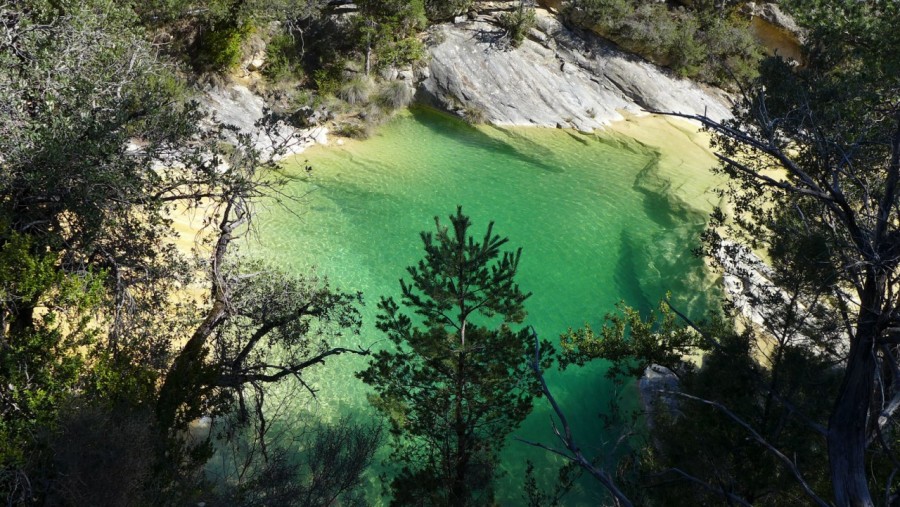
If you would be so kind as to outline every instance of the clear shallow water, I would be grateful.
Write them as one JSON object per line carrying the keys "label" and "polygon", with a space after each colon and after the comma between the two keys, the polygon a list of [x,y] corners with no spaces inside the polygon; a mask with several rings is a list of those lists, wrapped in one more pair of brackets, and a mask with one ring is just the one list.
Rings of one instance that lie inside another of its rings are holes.
{"label": "clear shallow water", "polygon": [[[588,136],[560,130],[473,128],[435,112],[417,110],[394,119],[369,140],[310,150],[286,165],[285,173],[293,179],[287,191],[303,199],[286,210],[275,206],[262,212],[258,222],[259,240],[252,251],[290,270],[323,274],[344,291],[362,291],[366,297],[365,324],[360,344],[377,347],[387,345],[374,326],[375,305],[381,295],[396,295],[406,267],[422,256],[419,231],[433,229],[435,214],[445,219],[459,203],[473,219],[475,233],[480,234],[492,219],[497,233],[510,238],[509,246],[524,248],[518,280],[523,290],[534,292],[527,302],[528,320],[541,336],[554,342],[565,329],[589,323],[597,327],[620,299],[646,311],[671,290],[684,308],[701,311],[706,304],[701,262],[691,255],[705,216],[686,207],[672,191],[689,181],[695,200],[697,187],[713,181],[705,169],[668,156],[677,146],[659,151],[619,136]],[[548,373],[548,383],[565,411],[583,448],[604,453],[604,443],[615,436],[604,432],[597,414],[606,409],[613,388],[603,376],[603,364]],[[366,360],[341,356],[308,377],[320,388],[315,417],[328,419],[344,412],[369,416],[365,386],[353,377]],[[498,498],[503,504],[520,505],[525,460],[534,460],[538,477],[552,484],[561,460],[509,439],[501,463],[507,472],[498,485]],[[546,400],[537,400],[535,410],[515,435],[554,445]],[[565,502],[570,505],[595,505],[602,494],[590,480],[583,480]],[[637,404],[637,393],[631,385],[623,393],[626,404]],[[691,145],[689,130],[673,135],[686,146]],[[379,481],[374,473],[369,485],[373,495],[377,495]],[[308,164],[314,168],[309,175],[303,168]]]}

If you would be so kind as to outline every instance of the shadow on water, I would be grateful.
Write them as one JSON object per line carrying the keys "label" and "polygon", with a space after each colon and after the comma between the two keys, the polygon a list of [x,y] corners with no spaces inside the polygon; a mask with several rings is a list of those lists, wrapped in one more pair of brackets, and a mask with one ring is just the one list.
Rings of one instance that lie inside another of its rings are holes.
{"label": "shadow on water", "polygon": [[577,142],[588,147],[592,141],[596,141],[597,137],[592,134],[583,134],[566,130],[566,134],[572,139]]}
{"label": "shadow on water", "polygon": [[649,299],[647,294],[671,294],[671,303],[691,318],[697,320],[707,317],[709,312],[717,307],[716,303],[719,293],[702,260],[691,251],[698,245],[701,227],[682,225],[663,229],[649,237],[630,234],[628,230],[622,231],[620,255],[616,267],[616,283],[625,290],[619,296],[626,304],[639,310],[642,314],[656,308],[659,301]]}
{"label": "shadow on water", "polygon": [[643,256],[639,255],[640,249],[636,247],[645,239],[632,236],[626,228],[620,234],[620,254],[616,264],[615,280],[617,285],[626,291],[616,296],[626,304],[639,310],[643,313],[653,308],[656,304],[648,299],[642,287],[641,275],[648,267],[640,265],[640,260]]}
{"label": "shadow on water", "polygon": [[[628,241],[635,257],[628,262],[633,263],[639,285],[646,293],[670,293],[672,303],[693,319],[704,319],[710,311],[718,307],[716,303],[719,293],[702,259],[694,253],[701,243],[700,236],[707,223],[707,215],[690,206],[675,194],[670,181],[658,175],[660,153],[656,150],[647,150],[653,157],[636,176],[633,188],[643,196],[641,204],[646,217],[659,226],[659,230],[648,237]],[[641,249],[636,245],[645,245]]]}
{"label": "shadow on water", "polygon": [[561,173],[565,171],[557,166],[549,164],[545,160],[553,160],[555,156],[553,150],[541,145],[514,131],[493,125],[489,128],[497,131],[510,140],[509,142],[489,136],[478,129],[448,114],[432,109],[421,107],[415,107],[410,110],[415,120],[424,126],[441,136],[448,137],[474,147],[520,160],[529,165],[554,173]]}
{"label": "shadow on water", "polygon": [[637,175],[634,180],[633,189],[643,195],[642,204],[647,217],[660,226],[668,229],[678,227],[683,227],[686,223],[699,227],[706,223],[707,216],[679,198],[676,194],[671,181],[658,175],[661,154],[656,150],[649,150],[645,153],[652,158]]}
{"label": "shadow on water", "polygon": [[678,226],[670,211],[670,204],[666,198],[657,193],[638,187],[637,189],[643,196],[642,202],[643,210],[648,218],[661,227],[666,228],[673,228]]}

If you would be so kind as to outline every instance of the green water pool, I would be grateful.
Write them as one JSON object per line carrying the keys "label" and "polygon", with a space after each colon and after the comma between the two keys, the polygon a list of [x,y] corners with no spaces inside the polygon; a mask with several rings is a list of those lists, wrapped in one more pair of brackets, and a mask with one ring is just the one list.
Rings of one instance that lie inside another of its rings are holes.
{"label": "green water pool", "polygon": [[[523,248],[518,281],[523,290],[534,293],[527,302],[528,319],[541,336],[555,342],[570,327],[599,324],[620,300],[646,311],[670,290],[684,308],[700,313],[707,303],[708,285],[701,262],[692,256],[710,204],[703,191],[717,181],[709,172],[712,158],[680,157],[681,148],[697,150],[693,127],[666,128],[667,144],[659,149],[617,134],[587,135],[563,130],[483,128],[476,129],[441,114],[421,109],[400,115],[367,140],[311,149],[284,165],[291,182],[287,190],[300,201],[264,209],[257,223],[258,237],[251,250],[288,270],[326,275],[336,287],[365,294],[364,329],[358,344],[377,347],[388,345],[374,327],[375,304],[381,295],[396,295],[406,266],[423,256],[418,232],[433,229],[435,214],[445,218],[459,205],[473,218],[475,231],[482,231],[492,219],[497,233],[510,238],[510,246]],[[606,452],[611,433],[604,431],[597,414],[605,410],[614,387],[603,377],[604,364],[547,373],[550,386],[569,415],[575,432],[586,451]],[[348,413],[370,418],[365,386],[353,377],[365,360],[346,356],[334,360],[308,377],[319,388],[318,399],[305,407],[321,420]],[[533,460],[540,479],[552,483],[561,460],[510,439],[502,456],[505,473],[496,487],[501,504],[520,505],[525,461]],[[546,402],[542,399],[515,435],[554,445]],[[585,478],[566,499],[567,505],[596,505],[603,492]],[[627,406],[638,403],[635,387],[626,385],[621,395]],[[373,500],[380,494],[378,474],[372,473],[368,485]]]}

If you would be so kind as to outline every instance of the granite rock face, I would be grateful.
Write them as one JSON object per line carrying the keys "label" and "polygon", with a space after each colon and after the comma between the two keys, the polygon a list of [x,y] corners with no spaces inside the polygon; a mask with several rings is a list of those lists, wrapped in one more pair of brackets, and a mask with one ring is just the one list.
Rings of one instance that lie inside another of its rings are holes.
{"label": "granite rock face", "polygon": [[730,117],[730,107],[725,94],[676,77],[659,67],[616,49],[606,41],[590,33],[571,31],[546,10],[537,9],[537,24],[520,48],[512,49],[506,44],[501,30],[483,18],[460,24],[442,25],[432,28],[429,66],[422,72],[419,97],[435,106],[461,114],[466,111],[478,111],[478,115],[493,124],[506,125],[572,128],[582,131],[591,131],[624,117],[621,112],[636,114],[649,110],[706,114],[715,120]]}
{"label": "granite rock face", "polygon": [[804,35],[803,31],[792,16],[782,11],[778,5],[774,3],[764,3],[758,4],[750,1],[746,7],[751,15],[762,19],[776,27],[793,34],[802,41]]}
{"label": "granite rock face", "polygon": [[282,121],[268,123],[263,121],[267,108],[263,98],[241,85],[228,85],[230,86],[208,89],[201,95],[200,101],[220,122],[235,127],[238,132],[248,136],[254,146],[264,158],[271,157],[277,159],[302,152],[305,148],[313,144],[326,144],[328,129],[323,126],[311,126],[311,128],[302,129],[289,125]]}

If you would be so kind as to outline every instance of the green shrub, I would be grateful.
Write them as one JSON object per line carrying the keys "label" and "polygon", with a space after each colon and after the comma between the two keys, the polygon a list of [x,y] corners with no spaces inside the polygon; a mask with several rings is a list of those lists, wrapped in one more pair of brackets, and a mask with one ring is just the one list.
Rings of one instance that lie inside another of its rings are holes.
{"label": "green shrub", "polygon": [[194,64],[197,69],[203,71],[224,72],[231,69],[239,63],[242,55],[242,46],[244,42],[253,31],[252,24],[246,23],[239,26],[229,24],[206,29],[201,34],[196,45]]}
{"label": "green shrub", "polygon": [[477,125],[485,123],[487,120],[487,113],[481,108],[471,104],[465,106],[461,112],[463,120],[472,125]]}
{"label": "green shrub", "polygon": [[740,16],[711,2],[694,1],[689,8],[672,8],[664,3],[644,3],[639,0],[571,0],[564,12],[571,22],[594,31],[616,43],[627,51],[637,54],[659,65],[668,66],[679,75],[726,87],[733,86],[735,78],[741,83],[757,75],[756,68],[762,57],[762,50],[750,33],[748,23]]}
{"label": "green shrub", "polygon": [[684,20],[676,27],[667,47],[667,56],[669,65],[680,77],[705,77],[706,73],[707,60],[711,56],[710,49],[704,42],[703,37],[698,36],[702,31],[698,20],[692,16],[684,16]]}
{"label": "green shrub", "polygon": [[263,75],[271,81],[278,81],[292,78],[295,79],[303,79],[304,71],[301,62],[296,40],[290,34],[284,33],[279,33],[272,38],[266,47],[266,63],[262,70]]}
{"label": "green shrub", "polygon": [[715,16],[708,22],[704,35],[706,46],[716,48],[715,54],[721,59],[721,65],[709,66],[706,71],[709,75],[703,76],[704,81],[720,83],[729,83],[736,79],[742,83],[759,75],[758,66],[765,52],[749,30],[749,22],[741,19],[727,20]]}
{"label": "green shrub", "polygon": [[414,37],[409,37],[399,40],[386,42],[377,46],[375,51],[376,59],[376,68],[381,69],[391,67],[403,67],[422,60],[426,56],[425,48],[421,41]]}
{"label": "green shrub", "polygon": [[428,25],[423,0],[359,0],[360,15],[355,18],[355,38],[357,50],[366,58],[373,58],[374,68],[401,67],[414,63],[424,58],[425,54],[424,46],[417,36]]}
{"label": "green shrub", "polygon": [[337,94],[341,86],[341,62],[337,62],[333,65],[319,69],[314,72],[314,81],[319,94],[324,96]]}
{"label": "green shrub", "polygon": [[574,15],[577,19],[586,21],[585,25],[594,24],[589,28],[600,28],[604,30],[617,27],[621,22],[631,17],[634,12],[636,6],[631,0],[572,0],[565,5],[567,5],[566,14],[570,16]]}
{"label": "green shrub", "polygon": [[348,81],[341,86],[338,92],[338,97],[351,105],[358,105],[367,102],[369,97],[371,86],[370,80],[366,77],[358,77]]}
{"label": "green shrub", "polygon": [[499,25],[506,30],[510,43],[514,47],[519,47],[522,43],[527,33],[536,23],[535,9],[532,7],[525,7],[524,3],[520,3],[519,7],[515,11],[501,13],[498,18]]}
{"label": "green shrub", "polygon": [[428,19],[435,21],[443,21],[466,12],[473,4],[473,0],[425,0],[425,11]]}
{"label": "green shrub", "polygon": [[348,123],[342,123],[337,125],[333,133],[338,136],[356,139],[366,139],[370,137],[372,133],[372,126],[366,123],[346,122]]}
{"label": "green shrub", "polygon": [[377,102],[380,106],[389,111],[403,108],[409,105],[413,97],[413,90],[405,81],[393,80],[384,84],[378,95]]}

